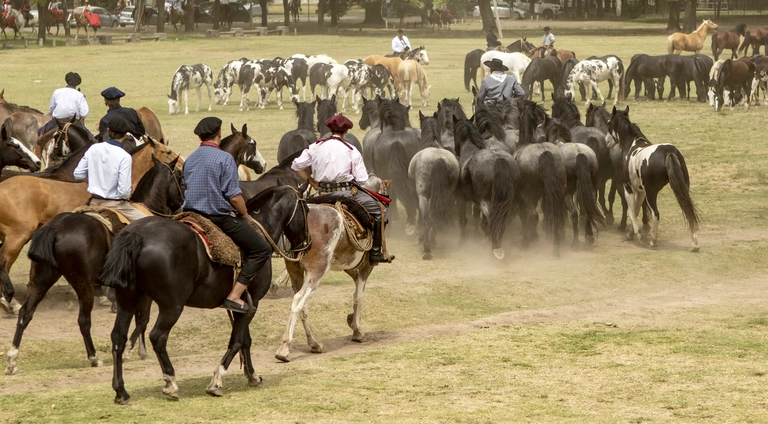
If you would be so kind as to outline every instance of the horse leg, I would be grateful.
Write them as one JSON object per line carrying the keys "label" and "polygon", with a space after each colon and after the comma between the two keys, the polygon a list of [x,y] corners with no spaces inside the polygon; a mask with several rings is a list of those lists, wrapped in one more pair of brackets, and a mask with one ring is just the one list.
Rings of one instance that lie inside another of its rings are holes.
{"label": "horse leg", "polygon": [[[308,325],[307,318],[304,316],[305,308],[309,298],[317,288],[320,280],[330,267],[331,258],[321,258],[315,263],[320,263],[324,264],[324,269],[318,271],[313,269],[307,271],[306,275],[302,275],[301,268],[293,266],[288,269],[294,288],[301,287],[296,293],[293,298],[288,324],[280,346],[275,355],[276,359],[285,362],[289,362],[290,345],[292,341],[297,318],[302,314],[302,321],[305,322],[305,329]],[[321,252],[320,255],[324,255],[327,252]],[[307,332],[308,342],[310,332]]]}
{"label": "horse leg", "polygon": [[632,225],[631,229],[627,232],[626,237],[627,240],[631,240],[635,238],[635,235],[640,235],[640,229],[637,222],[640,210],[644,198],[644,194],[640,192],[630,193],[625,190],[625,197],[627,201],[629,211],[629,215]]}
{"label": "horse leg", "polygon": [[24,302],[19,312],[16,331],[13,340],[11,348],[7,353],[8,365],[5,371],[5,375],[13,375],[18,371],[16,360],[24,331],[31,321],[36,308],[40,302],[45,296],[50,288],[57,282],[61,275],[56,268],[45,263],[32,262],[30,272],[30,280],[26,297]]}
{"label": "horse leg", "polygon": [[94,279],[90,278],[86,275],[82,275],[69,282],[78,296],[79,302],[79,308],[78,323],[84,342],[89,361],[92,367],[98,367],[104,364],[98,358],[91,334],[91,315],[93,307],[94,299],[93,289],[94,285]]}
{"label": "horse leg", "polygon": [[284,109],[282,105],[282,88],[278,88],[277,90],[276,88],[276,100],[278,107],[279,105],[279,110],[283,110]]}
{"label": "horse leg", "polygon": [[166,349],[169,334],[172,328],[178,320],[183,310],[183,305],[174,305],[173,307],[159,308],[159,313],[157,319],[149,337],[157,357],[160,363],[163,374],[163,378],[165,385],[162,392],[172,399],[178,399],[178,388],[175,381],[175,372]]}
{"label": "horse leg", "polygon": [[[601,102],[605,102],[605,99],[602,94],[600,90],[596,80],[590,80],[590,83],[595,92],[597,93],[599,97]],[[617,97],[614,101],[613,105],[615,106],[618,102],[618,98]]]}
{"label": "horse leg", "polygon": [[[248,326],[254,315],[250,314],[234,314],[231,333],[227,351],[214,372],[213,378],[206,388],[206,393],[213,396],[219,397],[223,395],[223,382],[222,378],[225,374],[234,357],[238,352],[242,353],[245,338],[245,334],[248,330]],[[176,387],[175,382],[171,381],[173,387],[177,395],[178,390]],[[252,369],[250,374],[254,375]]]}
{"label": "horse leg", "polygon": [[347,316],[347,323],[353,331],[352,341],[361,343],[366,341],[366,336],[360,329],[360,319],[364,296],[364,292],[367,280],[374,267],[364,258],[359,267],[351,270],[345,270],[346,273],[352,277],[355,282],[355,292],[353,298],[353,313]]}
{"label": "horse leg", "polygon": [[646,195],[646,206],[650,211],[651,218],[650,239],[650,248],[657,248],[658,226],[660,217],[659,212],[657,206],[657,192],[653,191],[649,191]]}
{"label": "horse leg", "polygon": [[252,340],[248,326],[244,330],[242,346],[240,353],[243,363],[243,370],[244,374],[248,380],[248,386],[253,387],[257,387],[261,385],[263,380],[261,376],[255,375],[255,371],[250,353],[250,349],[252,345]]}
{"label": "horse leg", "polygon": [[569,213],[572,222],[573,234],[573,240],[571,245],[572,249],[577,250],[579,249],[580,242],[579,241],[579,231],[578,227],[579,223],[579,217],[578,212],[574,204],[573,199],[573,193],[567,193],[565,197],[565,201],[566,207]]}
{"label": "horse leg", "polygon": [[466,202],[462,195],[458,195],[456,198],[456,207],[459,224],[460,234],[459,245],[462,245],[466,240],[466,228],[468,220],[466,213]]}
{"label": "horse leg", "polygon": [[277,290],[288,281],[289,278],[287,270],[283,270],[278,277],[273,280],[270,286],[269,294],[273,295],[276,294]]}
{"label": "horse leg", "polygon": [[202,93],[201,88],[199,85],[196,89],[197,99],[197,104],[195,110],[195,112],[199,112],[200,105],[202,97]]}
{"label": "horse leg", "polygon": [[15,314],[19,311],[21,304],[14,298],[15,290],[9,275],[12,266],[15,262],[20,252],[33,233],[34,229],[30,231],[23,231],[20,233],[6,233],[6,237],[2,245],[0,245],[0,287],[3,291],[3,297],[0,297],[0,304],[9,314]]}
{"label": "horse leg", "polygon": [[613,205],[615,201],[615,197],[617,192],[616,184],[614,178],[611,181],[611,187],[609,191],[607,207],[604,201],[605,185],[606,181],[604,180],[601,188],[599,192],[599,196],[601,200],[601,206],[603,210],[606,220],[606,225],[612,225],[615,221],[613,211]]}
{"label": "horse leg", "polygon": [[432,225],[430,216],[429,215],[429,199],[423,195],[419,195],[419,204],[420,218],[419,222],[423,227],[423,232],[420,237],[423,238],[423,246],[424,248],[422,256],[422,260],[430,260],[432,257],[429,238]]}
{"label": "horse leg", "polygon": [[128,348],[123,357],[124,360],[129,360],[130,354],[138,342],[138,354],[141,360],[145,360],[147,356],[145,338],[145,334],[150,318],[150,313],[152,301],[148,296],[143,296],[141,300],[137,311],[135,315],[135,329],[130,335]]}
{"label": "horse leg", "polygon": [[116,393],[114,402],[118,404],[125,404],[129,401],[130,396],[125,389],[122,368],[122,358],[126,343],[131,319],[133,316],[140,300],[140,295],[134,291],[125,289],[116,289],[116,300],[118,304],[118,309],[114,327],[111,333],[113,364],[113,373],[112,386]]}
{"label": "horse leg", "polygon": [[[185,115],[187,115],[189,114],[188,105],[188,97],[189,89],[185,89],[183,92],[185,105]],[[199,108],[199,103],[198,106]]]}
{"label": "horse leg", "polygon": [[207,83],[206,85],[208,94],[209,102],[209,104],[208,111],[212,111],[212,88],[210,83]]}

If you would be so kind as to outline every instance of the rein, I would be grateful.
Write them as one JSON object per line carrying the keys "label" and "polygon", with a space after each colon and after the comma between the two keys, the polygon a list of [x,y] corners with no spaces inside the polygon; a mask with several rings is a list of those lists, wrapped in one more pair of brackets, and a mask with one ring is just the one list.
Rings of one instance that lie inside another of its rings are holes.
{"label": "rein", "polygon": [[[307,209],[302,206],[305,223],[305,241],[294,249],[288,250],[286,254],[275,242],[261,223],[248,215],[248,219],[262,234],[272,247],[275,252],[285,260],[291,262],[299,262],[303,257],[307,250],[311,248],[312,243],[307,222]],[[297,197],[294,209],[288,221],[289,225],[295,217],[299,204],[304,204],[305,200],[301,198],[298,192],[295,188],[291,187],[294,191]],[[287,255],[291,253],[297,254],[295,258]]]}

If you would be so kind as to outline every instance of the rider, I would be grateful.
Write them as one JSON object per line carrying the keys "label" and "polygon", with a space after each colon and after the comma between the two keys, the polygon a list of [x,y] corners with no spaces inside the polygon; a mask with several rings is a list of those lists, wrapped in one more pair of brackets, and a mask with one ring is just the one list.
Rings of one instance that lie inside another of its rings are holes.
{"label": "rider", "polygon": [[502,43],[498,39],[498,29],[494,26],[489,29],[489,31],[486,36],[487,51],[491,51],[496,50],[497,47],[501,47]]}
{"label": "rider", "polygon": [[200,147],[190,154],[184,163],[183,174],[186,186],[183,210],[197,213],[209,219],[237,244],[243,251],[244,260],[241,271],[231,291],[223,303],[223,307],[234,312],[247,313],[248,307],[241,298],[247,287],[262,268],[271,258],[272,248],[260,234],[250,226],[246,218],[248,214],[239,184],[237,165],[231,155],[220,149],[221,135],[221,119],[214,117],[206,117],[199,122],[194,131],[201,141]]}
{"label": "rider", "polygon": [[132,157],[123,148],[122,144],[130,127],[128,122],[121,117],[117,116],[110,119],[108,124],[109,134],[109,139],[104,142],[94,144],[87,150],[74,171],[74,179],[83,179],[88,177],[88,191],[92,196],[88,205],[108,207],[115,210],[124,216],[131,222],[148,216],[130,204],[128,200],[131,194],[132,184]]}
{"label": "rider", "polygon": [[477,95],[476,99],[478,103],[485,103],[487,104],[506,99],[518,98],[524,96],[524,91],[522,87],[513,75],[508,75],[504,73],[509,68],[498,58],[493,58],[492,60],[484,62],[484,65],[490,68],[492,73],[483,80]]}
{"label": "rider", "polygon": [[227,17],[230,16],[230,12],[231,10],[229,4],[229,0],[220,0],[220,15],[219,19],[220,21],[223,17]]}
{"label": "rider", "polygon": [[[329,138],[318,140],[302,152],[300,156],[293,161],[291,168],[307,181],[321,194],[333,193],[342,196],[351,197],[363,206],[374,217],[373,240],[373,246],[370,251],[369,256],[370,263],[374,265],[384,262],[391,262],[395,256],[387,258],[382,254],[382,211],[377,200],[359,187],[368,180],[368,174],[361,155],[359,151],[345,141],[343,137],[354,125],[349,119],[341,115],[334,115],[325,122],[332,134]],[[312,175],[307,170],[311,167]]]}
{"label": "rider", "polygon": [[546,25],[543,29],[544,31],[544,35],[542,39],[542,46],[549,49],[549,48],[553,48],[553,47],[555,40],[555,36],[550,31],[550,27]]}
{"label": "rider", "polygon": [[174,10],[175,10],[180,14],[184,13],[183,12],[182,4],[181,0],[174,0],[174,2],[172,6]]}
{"label": "rider", "polygon": [[49,105],[49,110],[53,119],[49,122],[38,131],[39,136],[57,127],[56,120],[66,121],[75,118],[77,123],[82,127],[90,134],[84,124],[84,121],[90,111],[84,95],[76,88],[82,81],[80,75],[74,72],[68,72],[65,77],[66,87],[55,90],[52,95]]}
{"label": "rider", "polygon": [[108,108],[106,115],[99,121],[98,130],[100,134],[107,130],[107,124],[113,116],[120,116],[126,120],[130,127],[129,132],[137,140],[143,136],[146,132],[143,124],[136,111],[131,108],[122,107],[119,100],[126,94],[115,87],[109,87],[101,92],[101,95],[104,99],[105,104]]}
{"label": "rider", "polygon": [[404,52],[408,52],[411,48],[410,42],[406,36],[404,36],[404,32],[402,29],[398,29],[397,34],[392,40],[392,49],[395,56],[400,56]]}
{"label": "rider", "polygon": [[11,4],[11,0],[5,0],[3,7],[2,16],[5,19],[10,12],[12,8]]}
{"label": "rider", "polygon": [[32,16],[30,12],[31,10],[31,6],[29,2],[29,0],[23,0],[20,11],[25,19],[25,25],[29,25],[29,23],[32,19]]}

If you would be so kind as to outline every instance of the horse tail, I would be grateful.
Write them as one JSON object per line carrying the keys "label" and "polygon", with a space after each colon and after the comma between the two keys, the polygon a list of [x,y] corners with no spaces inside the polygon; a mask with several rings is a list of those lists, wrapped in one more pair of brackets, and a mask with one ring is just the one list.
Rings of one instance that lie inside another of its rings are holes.
{"label": "horse tail", "polygon": [[576,170],[577,198],[581,212],[584,214],[587,224],[595,227],[599,224],[605,227],[605,218],[597,207],[597,203],[595,197],[595,188],[589,163],[587,156],[583,154],[578,154],[576,161]]}
{"label": "horse tail", "polygon": [[100,275],[100,279],[104,285],[108,287],[135,290],[136,284],[136,275],[135,266],[138,256],[142,249],[143,241],[140,234],[130,231],[122,231],[115,239],[112,247],[107,255],[106,260]]}
{"label": "horse tail", "polygon": [[713,56],[715,61],[717,61],[719,56],[717,52],[718,48],[717,45],[718,35],[716,31],[712,36],[712,44],[711,44]]}
{"label": "horse tail", "polygon": [[410,160],[401,141],[398,141],[392,144],[389,157],[389,176],[392,180],[393,191],[397,198],[407,207],[418,208],[418,199],[415,191],[415,187],[411,184],[408,175],[408,169]]}
{"label": "horse tail", "polygon": [[470,92],[470,80],[471,82],[473,64],[471,62],[474,55],[474,50],[465,56],[464,71],[464,82],[466,90]]}
{"label": "horse tail", "polygon": [[566,216],[565,197],[565,190],[562,182],[558,177],[556,170],[556,164],[554,156],[552,152],[546,151],[539,157],[539,167],[544,188],[544,192],[542,198],[542,210],[544,214],[544,226],[546,233],[554,235],[561,235],[564,229]]}
{"label": "horse tail", "polygon": [[438,229],[443,229],[448,227],[452,210],[453,196],[449,182],[450,178],[450,171],[448,166],[445,161],[441,159],[436,162],[432,169],[431,182],[431,192],[428,206],[429,210],[429,215]]}
{"label": "horse tail", "polygon": [[673,34],[668,37],[667,46],[668,50],[668,54],[672,54],[674,51],[674,34]]}
{"label": "horse tail", "polygon": [[491,242],[494,249],[499,247],[507,224],[508,218],[512,211],[512,202],[515,194],[514,189],[515,181],[508,162],[502,158],[497,158],[494,163],[493,173],[494,177],[492,184],[489,223],[491,238]]}
{"label": "horse tail", "polygon": [[751,39],[751,31],[747,30],[745,33],[744,39],[742,43],[739,47],[737,53],[741,55],[743,51],[745,56],[746,55]]}
{"label": "horse tail", "polygon": [[689,188],[689,178],[688,171],[682,156],[678,157],[679,152],[671,152],[666,155],[665,160],[670,186],[686,219],[689,228],[692,234],[698,233],[700,218],[699,212],[690,195]]}
{"label": "horse tail", "polygon": [[29,250],[28,251],[28,258],[33,261],[47,264],[53,267],[58,267],[55,257],[53,249],[56,239],[56,229],[52,226],[45,225],[33,233]]}

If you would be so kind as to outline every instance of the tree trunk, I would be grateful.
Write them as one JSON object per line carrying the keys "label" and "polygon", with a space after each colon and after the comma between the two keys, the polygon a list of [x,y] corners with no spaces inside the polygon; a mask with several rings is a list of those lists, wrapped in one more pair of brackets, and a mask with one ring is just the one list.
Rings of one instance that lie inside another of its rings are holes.
{"label": "tree trunk", "polygon": [[490,4],[490,0],[478,0],[478,5],[483,25],[482,30],[483,34],[487,34],[491,27],[495,27],[494,17],[491,11]]}
{"label": "tree trunk", "polygon": [[290,26],[290,9],[289,0],[283,0],[284,14],[284,25],[286,26]]}
{"label": "tree trunk", "polygon": [[695,31],[697,27],[697,21],[696,12],[698,0],[686,0],[685,12],[683,32],[689,33]]}
{"label": "tree trunk", "polygon": [[668,0],[669,16],[668,23],[666,28],[668,32],[677,32],[681,31],[679,20],[679,2],[677,1]]}
{"label": "tree trunk", "polygon": [[68,17],[67,2],[62,0],[61,5],[64,18],[64,22],[63,24],[66,38],[69,38],[71,33],[70,32],[69,21]]}
{"label": "tree trunk", "polygon": [[535,12],[535,6],[536,0],[529,0],[529,14],[530,16],[534,16]]}
{"label": "tree trunk", "polygon": [[331,27],[335,27],[334,28],[338,26],[338,20],[339,16],[338,11],[338,0],[331,0],[329,1],[331,16]]}
{"label": "tree trunk", "polygon": [[268,0],[259,0],[259,3],[261,7],[261,13],[262,11],[261,20],[261,26],[264,27],[268,27]]}
{"label": "tree trunk", "polygon": [[[134,32],[139,33],[141,30],[141,24],[144,10],[146,1],[144,0],[137,0],[135,4],[135,17]],[[66,4],[66,1],[63,1],[62,4]]]}
{"label": "tree trunk", "polygon": [[[316,12],[318,16],[318,26],[322,26],[324,23],[324,17],[325,11],[323,7],[323,2],[322,0],[317,2],[317,8]],[[265,0],[260,0],[263,1],[267,1]]]}
{"label": "tree trunk", "polygon": [[378,26],[384,26],[385,23],[382,12],[382,6],[381,2],[371,2],[369,3],[364,3],[363,5],[365,12],[365,17],[362,23],[363,25]]}
{"label": "tree trunk", "polygon": [[158,9],[157,21],[157,25],[156,30],[159,34],[165,32],[164,28],[165,18],[165,1],[156,1],[156,5]]}
{"label": "tree trunk", "polygon": [[38,40],[42,40],[43,43],[45,43],[47,31],[47,27],[48,13],[47,6],[43,3],[37,3],[38,17]]}
{"label": "tree trunk", "polygon": [[213,25],[213,29],[215,30],[219,30],[220,28],[220,23],[219,25],[221,11],[220,10],[220,0],[214,0],[214,3],[212,7]]}
{"label": "tree trunk", "polygon": [[583,12],[583,0],[574,0],[576,4],[575,3],[576,15],[576,19],[580,20],[581,19],[582,19],[584,15]]}
{"label": "tree trunk", "polygon": [[196,9],[194,5],[191,4],[191,0],[186,0],[182,5],[182,9],[184,10],[185,32],[193,32],[195,23],[194,20],[194,13]]}
{"label": "tree trunk", "polygon": [[597,18],[600,19],[604,18],[603,0],[597,0],[597,8],[596,15],[597,13]]}
{"label": "tree trunk", "polygon": [[717,0],[715,10],[715,18],[718,19],[720,18],[721,6],[721,0]]}

